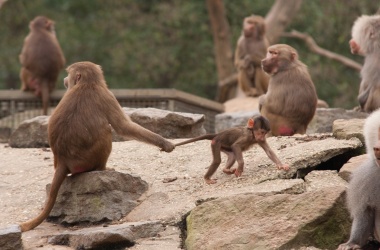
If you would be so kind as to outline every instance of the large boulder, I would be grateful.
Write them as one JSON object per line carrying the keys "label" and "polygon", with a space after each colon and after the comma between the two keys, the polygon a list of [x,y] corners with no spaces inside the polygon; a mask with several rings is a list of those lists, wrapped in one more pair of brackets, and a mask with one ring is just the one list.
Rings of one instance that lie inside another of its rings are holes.
{"label": "large boulder", "polygon": [[124,112],[131,117],[132,120],[142,126],[156,133],[161,135],[166,138],[187,138],[194,137],[205,134],[206,131],[203,125],[205,119],[205,115],[201,114],[196,114],[179,112],[175,112],[153,108],[141,108],[137,109],[127,108],[123,108]]}
{"label": "large boulder", "polygon": [[225,113],[219,114],[215,116],[215,131],[216,133],[220,132],[229,128],[240,126],[246,126],[248,119],[255,115],[259,115],[260,114],[258,110],[254,110],[252,111],[243,111],[237,112]]}
{"label": "large boulder", "polygon": [[347,235],[346,231],[350,226],[349,215],[345,207],[344,195],[345,187],[327,188],[296,195],[286,194],[278,194],[270,196],[261,196],[253,194],[240,194],[225,198],[221,198],[204,203],[193,209],[187,219],[187,237],[185,243],[187,250],[218,249],[298,249],[303,246],[313,246],[323,249],[335,249],[338,244],[346,239]]}
{"label": "large boulder", "polygon": [[363,154],[351,158],[347,163],[345,163],[339,171],[339,176],[346,181],[349,182],[351,178],[351,174],[355,171],[355,169],[362,165],[368,159],[368,155],[367,154]]}
{"label": "large boulder", "polygon": [[38,116],[31,119],[23,121],[15,131],[11,135],[9,142],[9,146],[16,148],[38,148],[49,147],[47,131],[49,116]]}
{"label": "large boulder", "polygon": [[[87,222],[94,223],[106,221],[118,220],[127,214],[139,204],[138,199],[148,188],[148,184],[139,177],[114,171],[94,171],[67,177],[63,183],[59,191],[58,197],[53,209],[50,214],[49,219],[60,223],[75,224]],[[51,184],[47,185],[47,196],[49,193]]]}
{"label": "large boulder", "polygon": [[295,193],[287,192],[285,188],[282,193],[274,193],[267,188],[267,194],[264,190],[258,193],[258,184],[251,193],[245,192],[206,201],[192,210],[187,219],[187,228],[186,249],[248,249],[302,249],[302,247],[316,247],[322,249],[335,249],[337,245],[347,239],[350,226],[349,214],[345,206],[345,190],[347,183],[339,177],[336,171],[314,171],[305,176],[304,189],[303,193]]}

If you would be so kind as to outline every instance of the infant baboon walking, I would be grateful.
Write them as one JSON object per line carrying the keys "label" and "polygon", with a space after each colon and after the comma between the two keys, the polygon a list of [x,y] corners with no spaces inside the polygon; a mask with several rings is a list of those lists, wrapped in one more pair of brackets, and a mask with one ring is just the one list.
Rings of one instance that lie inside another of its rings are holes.
{"label": "infant baboon walking", "polygon": [[[238,177],[241,176],[244,168],[243,152],[247,150],[256,143],[261,146],[270,159],[276,164],[278,169],[288,170],[289,166],[281,163],[281,162],[269,146],[266,140],[266,135],[270,129],[268,120],[262,116],[255,116],[249,119],[246,127],[237,127],[228,129],[216,134],[208,134],[191,139],[175,144],[175,146],[178,146],[205,139],[212,140],[211,144],[211,148],[213,156],[213,160],[204,177],[206,184],[212,184],[216,183],[216,180],[211,178],[221,163],[221,152],[225,153],[228,158],[223,172],[227,174],[234,174]],[[231,169],[236,160],[239,166],[235,169]]]}

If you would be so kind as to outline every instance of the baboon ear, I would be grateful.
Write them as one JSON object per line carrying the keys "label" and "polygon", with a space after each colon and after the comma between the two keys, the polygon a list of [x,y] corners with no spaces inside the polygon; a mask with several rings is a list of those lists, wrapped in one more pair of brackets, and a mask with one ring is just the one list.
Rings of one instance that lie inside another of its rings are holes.
{"label": "baboon ear", "polygon": [[81,78],[81,74],[80,73],[76,73],[76,76],[75,83],[79,82],[79,81]]}
{"label": "baboon ear", "polygon": [[253,129],[254,125],[254,121],[251,117],[248,121],[247,126],[249,129]]}
{"label": "baboon ear", "polygon": [[291,59],[293,62],[296,58],[297,60],[297,53],[293,52],[291,54]]}

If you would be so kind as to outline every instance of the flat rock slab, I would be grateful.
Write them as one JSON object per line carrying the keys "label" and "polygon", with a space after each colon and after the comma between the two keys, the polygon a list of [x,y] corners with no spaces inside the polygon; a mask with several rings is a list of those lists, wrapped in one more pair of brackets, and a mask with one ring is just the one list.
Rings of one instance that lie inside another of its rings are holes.
{"label": "flat rock slab", "polygon": [[116,247],[130,247],[134,245],[136,240],[143,238],[156,237],[160,232],[164,231],[164,226],[158,221],[152,221],[148,222],[144,222],[126,223],[118,225],[110,225],[106,227],[96,227],[81,229],[80,230],[63,232],[58,235],[53,236],[49,238],[48,243],[54,245],[64,245],[72,247],[76,249],[100,249],[104,247],[103,249],[113,249]]}
{"label": "flat rock slab", "polygon": [[23,249],[21,237],[21,231],[19,226],[17,225],[12,225],[2,228],[0,228],[0,249],[3,250],[15,250],[15,249],[19,250]]}

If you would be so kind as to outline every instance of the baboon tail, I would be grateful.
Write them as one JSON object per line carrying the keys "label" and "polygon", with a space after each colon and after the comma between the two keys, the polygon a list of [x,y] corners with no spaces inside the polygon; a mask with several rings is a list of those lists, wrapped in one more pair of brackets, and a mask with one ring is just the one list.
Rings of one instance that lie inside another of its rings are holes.
{"label": "baboon tail", "polygon": [[57,166],[52,183],[48,199],[46,203],[45,207],[41,213],[36,217],[35,218],[21,224],[20,225],[21,231],[23,232],[28,231],[34,228],[40,224],[47,218],[51,211],[55,203],[59,189],[65,178],[68,173],[66,169],[62,166]]}
{"label": "baboon tail", "polygon": [[183,141],[179,143],[175,144],[175,146],[179,146],[190,143],[201,140],[211,140],[217,135],[215,134],[208,134],[204,135],[197,137],[187,140]]}

